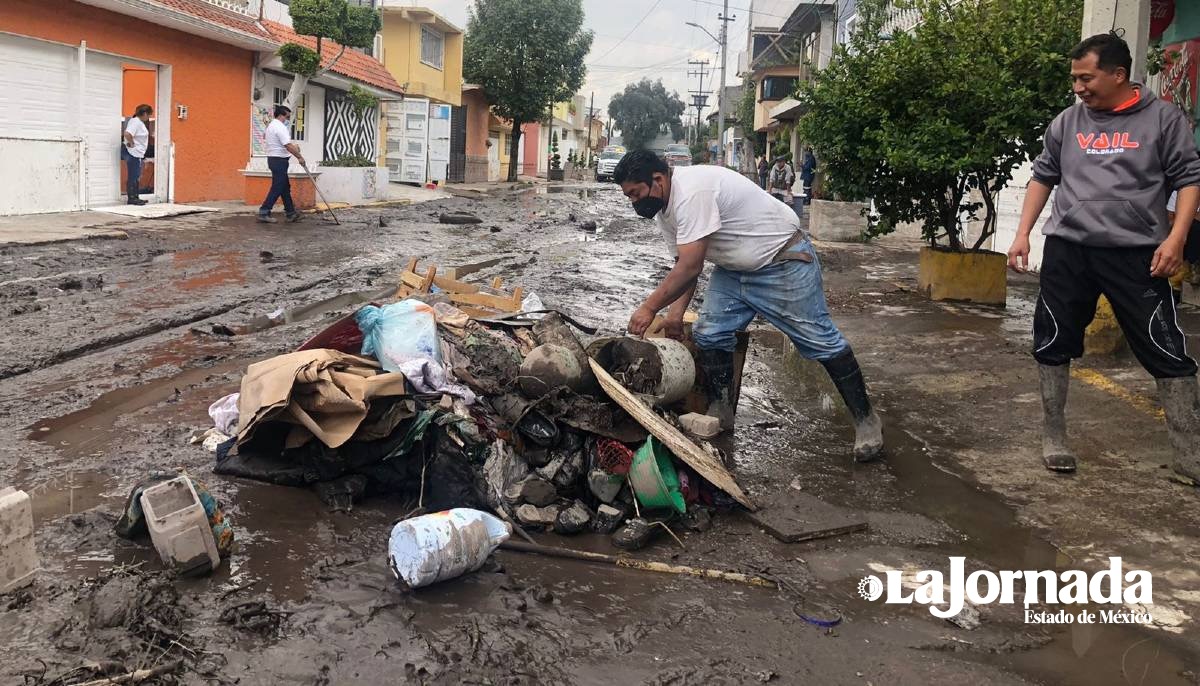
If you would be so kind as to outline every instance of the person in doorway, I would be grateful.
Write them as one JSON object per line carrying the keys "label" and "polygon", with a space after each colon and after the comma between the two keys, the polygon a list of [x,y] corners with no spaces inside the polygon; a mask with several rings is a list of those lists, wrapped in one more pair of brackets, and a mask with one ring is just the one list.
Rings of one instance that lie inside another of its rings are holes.
{"label": "person in doorway", "polygon": [[770,172],[768,184],[769,193],[790,207],[793,201],[792,188],[795,182],[795,175],[785,155],[776,158],[775,163]]}
{"label": "person in doorway", "polygon": [[759,187],[762,189],[767,189],[767,182],[770,168],[765,155],[759,158],[757,169],[759,180]]}
{"label": "person in doorway", "polygon": [[288,172],[292,155],[303,165],[307,164],[298,146],[291,138],[288,123],[291,113],[291,109],[283,105],[276,105],[274,111],[274,118],[266,130],[266,148],[268,164],[272,177],[271,187],[259,211],[258,222],[275,224],[277,220],[270,215],[276,202],[282,197],[287,222],[298,222],[302,216],[296,211],[290,192],[290,182]]}
{"label": "person in doorway", "polygon": [[816,159],[811,147],[805,147],[804,156],[801,173],[801,179],[804,197],[803,205],[810,205],[812,198],[812,187],[814,182],[817,165]]}
{"label": "person in doorway", "polygon": [[864,463],[883,454],[882,422],[871,406],[863,376],[851,347],[831,319],[823,292],[821,269],[814,247],[801,227],[796,213],[776,201],[741,174],[721,166],[670,167],[651,151],[640,150],[627,154],[615,168],[614,178],[640,217],[655,219],[677,261],[668,275],[633,314],[627,328],[635,337],[644,334],[660,310],[668,309],[663,330],[670,337],[681,338],[684,315],[692,299],[706,260],[716,264],[693,335],[709,401],[708,414],[719,419],[724,430],[733,428],[735,410],[732,391],[736,335],[758,314],[788,336],[803,357],[821,362],[845,402],[855,425],[854,457]]}
{"label": "person in doorway", "polygon": [[149,131],[147,124],[153,113],[152,107],[146,104],[141,104],[136,107],[134,114],[127,122],[123,135],[127,177],[126,189],[127,197],[127,203],[131,205],[144,205],[148,202],[141,199],[139,193],[142,168],[149,144]]}
{"label": "person in doorway", "polygon": [[[1132,60],[1127,44],[1115,34],[1098,34],[1084,40],[1070,52],[1073,89],[1080,101],[1057,115],[1044,134],[1044,150],[1035,161],[1018,229],[1008,254],[1010,268],[1023,272],[1028,266],[1031,230],[1056,185],[1052,214],[1042,230],[1046,237],[1033,325],[1033,355],[1038,363],[1044,417],[1043,458],[1046,469],[1058,472],[1074,472],[1078,459],[1068,446],[1065,413],[1071,360],[1083,355],[1085,327],[1091,322],[1101,293],[1110,301],[1118,322],[1138,361],[1156,379],[1175,456],[1172,467],[1180,475],[1200,482],[1200,405],[1195,362],[1188,356],[1168,279],[1181,266],[1187,234],[1200,199],[1200,162],[1185,114],[1129,78]],[[1166,202],[1169,192],[1178,190],[1177,215],[1173,224],[1167,221]]]}

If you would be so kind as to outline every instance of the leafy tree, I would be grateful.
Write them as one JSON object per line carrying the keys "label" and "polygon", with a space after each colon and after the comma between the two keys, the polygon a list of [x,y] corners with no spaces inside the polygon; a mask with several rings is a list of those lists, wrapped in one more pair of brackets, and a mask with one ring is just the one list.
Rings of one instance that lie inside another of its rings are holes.
{"label": "leafy tree", "polygon": [[[584,16],[581,0],[476,0],[470,12],[464,48],[464,76],[468,81],[480,84],[488,101],[497,115],[512,121],[511,158],[517,160],[519,153],[521,127],[527,122],[540,121],[550,104],[568,99],[581,87],[586,73],[584,60],[591,47],[593,33],[582,29]],[[516,181],[517,164],[509,167],[508,181]]]}
{"label": "leafy tree", "polygon": [[1040,153],[1043,131],[1057,113],[1072,102],[1065,55],[1078,39],[1081,0],[965,0],[952,4],[937,0],[913,0],[923,19],[913,32],[884,36],[881,32],[888,4],[885,0],[862,0],[858,6],[860,27],[847,47],[839,48],[829,66],[801,88],[798,96],[808,107],[799,124],[802,139],[812,144],[826,174],[825,187],[839,197],[874,200],[875,210],[868,233],[877,236],[904,222],[921,222],[924,237],[933,246],[943,239],[953,249],[962,250],[964,225],[984,211],[982,231],[975,250],[996,230],[995,194],[1010,181],[1015,168]]}
{"label": "leafy tree", "polygon": [[675,141],[682,140],[684,133],[681,117],[687,107],[675,92],[668,93],[660,80],[654,82],[644,79],[637,83],[627,85],[623,92],[613,96],[607,109],[615,125],[621,132],[625,148],[632,150],[644,148],[662,133],[669,131]]}
{"label": "leafy tree", "polygon": [[[381,27],[381,20],[378,12],[370,7],[351,5],[345,0],[291,0],[289,8],[296,34],[316,37],[316,51],[293,42],[285,44],[277,51],[282,59],[284,69],[293,73],[293,81],[284,104],[290,108],[301,96],[309,81],[329,71],[343,55],[347,47],[369,49]],[[340,50],[328,64],[321,66],[321,51],[324,39],[333,40],[341,45]]]}
{"label": "leafy tree", "polygon": [[559,140],[557,131],[556,130],[552,132],[550,151],[550,169],[557,170],[561,168],[561,158],[559,152]]}

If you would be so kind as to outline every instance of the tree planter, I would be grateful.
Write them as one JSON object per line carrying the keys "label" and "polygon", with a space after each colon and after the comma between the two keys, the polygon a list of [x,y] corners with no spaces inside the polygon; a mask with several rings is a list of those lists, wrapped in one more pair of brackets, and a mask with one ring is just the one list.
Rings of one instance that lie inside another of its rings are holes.
{"label": "tree planter", "polygon": [[564,169],[550,169],[548,172],[548,179],[552,181],[564,181]]}
{"label": "tree planter", "polygon": [[838,242],[861,242],[863,233],[867,228],[867,219],[863,211],[867,209],[866,203],[834,201],[815,199],[810,204],[809,234],[816,240]]}
{"label": "tree planter", "polygon": [[919,287],[931,300],[954,300],[1004,306],[1006,302],[1007,287],[1006,278],[1007,258],[1004,254],[988,251],[962,252],[926,246],[920,250],[918,283]]}

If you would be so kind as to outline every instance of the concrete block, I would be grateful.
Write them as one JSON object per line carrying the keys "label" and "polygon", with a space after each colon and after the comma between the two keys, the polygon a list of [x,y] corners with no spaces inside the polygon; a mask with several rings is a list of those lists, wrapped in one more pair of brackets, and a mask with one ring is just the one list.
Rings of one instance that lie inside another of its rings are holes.
{"label": "concrete block", "polygon": [[10,487],[0,490],[0,595],[32,583],[34,574],[38,567],[37,555],[34,545],[34,528],[30,497],[24,492]]}
{"label": "concrete block", "polygon": [[555,532],[560,534],[571,535],[584,531],[592,521],[593,513],[583,502],[576,500],[571,506],[559,512],[554,525]]}
{"label": "concrete block", "polygon": [[809,206],[809,233],[815,240],[837,242],[862,242],[862,235],[867,227],[867,218],[863,212],[867,207],[865,203],[822,200],[815,199]]}
{"label": "concrete block", "polygon": [[711,438],[719,435],[721,431],[719,419],[707,415],[695,413],[689,413],[679,417],[679,420],[684,430],[700,438]]}
{"label": "concrete block", "polygon": [[555,505],[544,507],[538,507],[526,504],[518,507],[515,513],[517,520],[522,524],[526,526],[533,526],[550,527],[554,526],[561,508]]}
{"label": "concrete block", "polygon": [[963,252],[925,247],[920,250],[919,262],[918,287],[932,300],[966,301],[984,304],[1005,306],[1007,293],[1007,255],[987,251]]}
{"label": "concrete block", "polygon": [[530,476],[509,489],[506,495],[509,501],[532,505],[536,507],[542,507],[552,504],[557,498],[557,492],[553,485],[538,476]]}
{"label": "concrete block", "polygon": [[601,505],[597,510],[596,515],[592,523],[592,529],[597,533],[609,535],[616,531],[627,516],[629,511],[623,507],[615,507],[611,505]]}
{"label": "concrete block", "polygon": [[596,498],[604,503],[612,503],[620,491],[624,482],[624,477],[613,475],[599,469],[594,469],[589,472],[588,479],[589,489]]}

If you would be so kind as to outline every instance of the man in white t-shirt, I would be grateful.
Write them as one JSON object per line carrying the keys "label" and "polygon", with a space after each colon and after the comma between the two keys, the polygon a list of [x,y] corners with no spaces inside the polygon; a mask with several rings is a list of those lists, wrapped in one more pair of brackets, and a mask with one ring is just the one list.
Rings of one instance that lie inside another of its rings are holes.
{"label": "man in white t-shirt", "polygon": [[272,175],[272,185],[259,211],[258,221],[265,223],[277,223],[276,219],[269,215],[278,200],[282,198],[287,221],[292,222],[300,221],[301,215],[296,211],[290,192],[290,182],[288,174],[291,156],[295,156],[302,166],[306,163],[298,145],[292,140],[287,122],[291,114],[291,109],[283,105],[276,105],[274,111],[274,118],[269,125],[266,132],[266,149],[268,165]]}
{"label": "man in white t-shirt", "polygon": [[144,205],[148,202],[139,198],[140,180],[144,159],[149,146],[149,131],[146,125],[152,115],[152,107],[146,104],[141,104],[136,108],[133,116],[128,120],[123,134],[127,172],[127,203],[131,205]]}
{"label": "man in white t-shirt", "polygon": [[669,307],[665,329],[668,336],[680,337],[683,319],[706,261],[716,264],[693,335],[710,402],[708,415],[719,418],[724,429],[732,428],[735,410],[732,400],[733,360],[737,332],[745,329],[756,314],[786,334],[804,357],[822,362],[841,395],[855,423],[855,460],[864,462],[879,458],[883,448],[881,420],[872,409],[861,370],[849,345],[832,321],[824,297],[819,260],[794,211],[738,173],[720,166],[705,165],[671,168],[653,152],[642,150],[628,153],[614,170],[614,178],[640,217],[655,218],[676,261],[674,268],[631,317],[628,330],[637,337],[645,333],[659,311]]}

